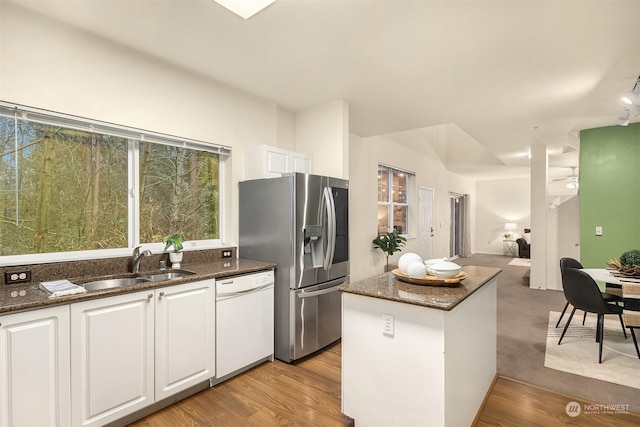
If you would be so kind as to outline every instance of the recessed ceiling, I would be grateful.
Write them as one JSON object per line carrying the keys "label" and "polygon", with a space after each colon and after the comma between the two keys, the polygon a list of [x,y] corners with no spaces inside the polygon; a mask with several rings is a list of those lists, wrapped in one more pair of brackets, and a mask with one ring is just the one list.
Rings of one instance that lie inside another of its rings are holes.
{"label": "recessed ceiling", "polygon": [[[363,137],[414,130],[451,123],[487,150],[483,155],[493,156],[505,165],[492,168],[520,172],[528,167],[527,151],[531,144],[542,143],[552,148],[563,147],[579,148],[579,130],[614,125],[621,110],[620,95],[631,88],[640,71],[640,1],[529,1],[279,0],[246,21],[211,0],[138,0],[118,1],[14,0],[18,4],[188,70],[256,94],[293,111],[341,99],[350,103],[350,132]],[[551,157],[550,165],[570,166],[563,152]],[[481,168],[458,172],[478,176],[490,176]]]}

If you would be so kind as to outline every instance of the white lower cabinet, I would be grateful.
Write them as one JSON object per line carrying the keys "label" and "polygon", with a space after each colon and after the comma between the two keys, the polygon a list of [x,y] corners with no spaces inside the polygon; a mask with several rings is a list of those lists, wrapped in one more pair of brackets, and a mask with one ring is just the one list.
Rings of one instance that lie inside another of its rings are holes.
{"label": "white lower cabinet", "polygon": [[72,426],[98,426],[112,422],[183,390],[207,380],[215,375],[215,281],[213,279],[71,304],[71,348]]}
{"label": "white lower cabinet", "polygon": [[69,307],[65,305],[20,313],[0,315],[0,425],[9,427],[14,426],[70,426],[70,389],[69,380],[70,376],[69,333]]}
{"label": "white lower cabinet", "polygon": [[155,373],[155,399],[158,401],[178,392],[209,379],[215,375],[215,280],[205,280],[156,290],[155,355],[156,366]]}
{"label": "white lower cabinet", "polygon": [[104,425],[152,404],[154,399],[154,291],[150,290],[71,304],[71,392],[72,426]]}

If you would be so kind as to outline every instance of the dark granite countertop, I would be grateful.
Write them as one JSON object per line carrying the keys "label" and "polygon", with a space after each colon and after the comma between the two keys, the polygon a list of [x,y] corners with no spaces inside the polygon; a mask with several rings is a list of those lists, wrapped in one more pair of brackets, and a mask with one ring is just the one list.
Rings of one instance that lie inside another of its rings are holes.
{"label": "dark granite countertop", "polygon": [[[8,285],[0,286],[0,314],[28,310],[98,298],[180,284],[214,278],[218,278],[269,270],[276,267],[276,264],[235,258],[218,260],[186,265],[183,263],[181,269],[191,271],[196,274],[166,281],[138,283],[130,286],[90,292],[59,297],[49,298],[48,294],[39,288],[39,282],[24,283],[16,285]],[[77,278],[68,278],[72,283],[81,284],[95,280],[109,278],[109,275],[91,278],[87,277]],[[171,268],[164,271],[157,270],[153,271],[141,271],[140,275],[156,272],[171,272]]]}
{"label": "dark granite countertop", "polygon": [[422,306],[449,311],[499,274],[502,270],[497,268],[474,266],[465,266],[461,269],[468,274],[467,278],[452,286],[437,286],[417,285],[400,281],[391,272],[354,282],[350,282],[339,287],[339,291]]}

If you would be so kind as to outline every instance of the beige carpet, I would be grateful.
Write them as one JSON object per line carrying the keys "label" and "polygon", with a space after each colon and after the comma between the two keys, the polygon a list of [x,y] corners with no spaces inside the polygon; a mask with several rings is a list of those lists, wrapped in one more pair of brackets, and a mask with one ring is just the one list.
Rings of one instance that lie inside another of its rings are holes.
{"label": "beige carpet", "polygon": [[598,344],[595,340],[596,322],[596,315],[588,314],[584,327],[582,323],[583,313],[580,309],[576,312],[561,344],[556,345],[571,311],[571,305],[558,328],[554,328],[560,313],[553,311],[549,312],[549,318],[544,366],[553,369],[634,388],[640,390],[640,362],[628,329],[627,333],[628,339],[624,338],[619,320],[616,316],[605,316],[605,327],[602,358],[602,363],[598,364]]}
{"label": "beige carpet", "polygon": [[530,259],[524,258],[515,258],[510,261],[508,265],[514,266],[531,267]]}

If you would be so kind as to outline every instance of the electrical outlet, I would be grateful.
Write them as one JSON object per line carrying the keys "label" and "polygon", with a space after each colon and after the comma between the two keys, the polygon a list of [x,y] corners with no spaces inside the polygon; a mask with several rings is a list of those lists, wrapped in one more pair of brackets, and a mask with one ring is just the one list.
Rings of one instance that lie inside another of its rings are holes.
{"label": "electrical outlet", "polygon": [[12,284],[26,282],[31,282],[31,270],[21,270],[23,271],[5,272],[5,284]]}
{"label": "electrical outlet", "polygon": [[222,253],[222,258],[231,258],[232,255],[232,251],[230,250],[223,250]]}
{"label": "electrical outlet", "polygon": [[384,312],[382,316],[383,322],[383,334],[389,336],[394,336],[394,316],[390,314],[384,314]]}

